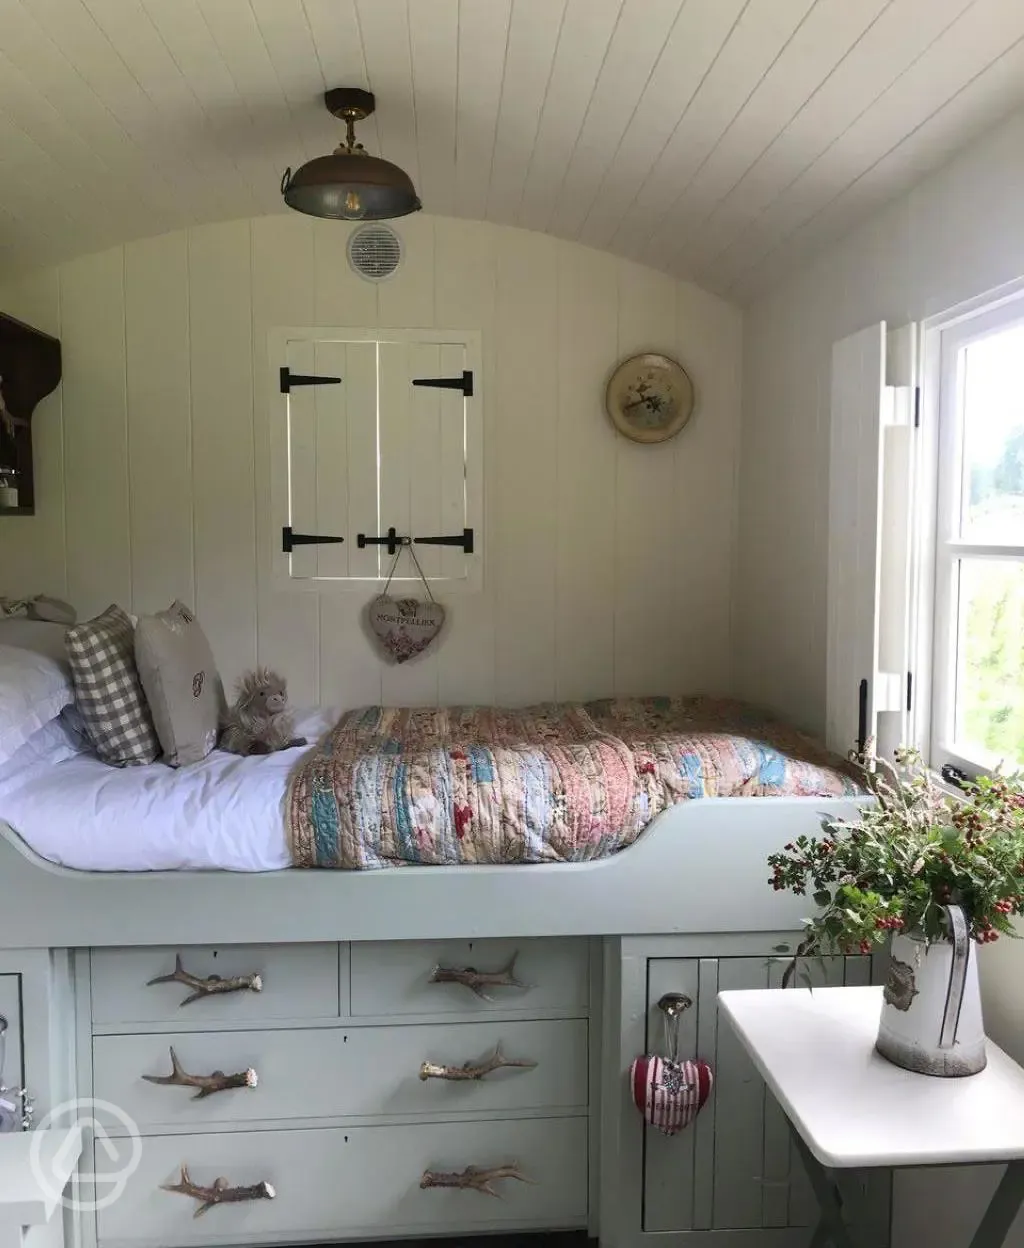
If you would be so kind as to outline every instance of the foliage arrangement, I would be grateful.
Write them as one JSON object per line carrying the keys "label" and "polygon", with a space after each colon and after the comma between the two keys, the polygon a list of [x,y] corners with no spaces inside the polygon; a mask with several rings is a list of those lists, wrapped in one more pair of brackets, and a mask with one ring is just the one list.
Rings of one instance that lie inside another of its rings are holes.
{"label": "foliage arrangement", "polygon": [[875,799],[856,821],[823,820],[823,837],[801,837],[768,858],[772,888],[811,896],[821,912],[807,921],[797,957],[869,952],[899,930],[935,942],[946,938],[945,905],[962,905],[977,943],[989,943],[1002,934],[1015,936],[1013,919],[1024,914],[1024,774],[988,776],[966,784],[963,796],[949,796],[937,787],[916,752],[900,751],[894,764],[880,758],[858,762],[862,782]]}

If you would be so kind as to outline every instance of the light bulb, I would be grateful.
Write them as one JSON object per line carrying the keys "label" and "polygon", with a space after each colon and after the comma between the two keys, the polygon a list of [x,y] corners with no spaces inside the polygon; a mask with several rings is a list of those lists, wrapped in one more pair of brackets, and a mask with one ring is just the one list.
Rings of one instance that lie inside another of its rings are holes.
{"label": "light bulb", "polygon": [[352,188],[345,192],[342,215],[345,220],[361,220],[365,214],[365,208],[359,193]]}

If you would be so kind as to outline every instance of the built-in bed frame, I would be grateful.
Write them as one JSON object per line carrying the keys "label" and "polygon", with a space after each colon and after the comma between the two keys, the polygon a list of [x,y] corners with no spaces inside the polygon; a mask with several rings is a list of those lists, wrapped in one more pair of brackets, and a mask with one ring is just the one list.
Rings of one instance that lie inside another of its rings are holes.
{"label": "built-in bed frame", "polygon": [[760,931],[799,927],[807,901],[769,889],[766,856],[799,834],[819,831],[822,813],[851,816],[858,808],[853,800],[775,797],[694,800],[662,812],[632,847],[599,861],[573,864],[419,867],[357,872],[293,870],[254,874],[217,872],[91,873],[65,869],[40,858],[7,824],[0,824],[0,949],[179,943],[365,941],[484,937],[597,936]]}

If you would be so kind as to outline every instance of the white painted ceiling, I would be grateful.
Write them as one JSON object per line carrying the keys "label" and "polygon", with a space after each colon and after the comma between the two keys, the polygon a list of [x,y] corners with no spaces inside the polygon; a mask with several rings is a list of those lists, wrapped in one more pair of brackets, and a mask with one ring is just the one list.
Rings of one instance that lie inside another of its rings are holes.
{"label": "white painted ceiling", "polygon": [[400,164],[412,175],[428,212],[490,219],[549,232],[643,260],[744,302],[1024,101],[1024,0],[0,0],[0,272],[46,263],[185,224],[279,210],[281,172],[337,145],[343,129],[321,106],[325,86],[366,85],[377,93],[379,111],[360,130],[365,146]]}

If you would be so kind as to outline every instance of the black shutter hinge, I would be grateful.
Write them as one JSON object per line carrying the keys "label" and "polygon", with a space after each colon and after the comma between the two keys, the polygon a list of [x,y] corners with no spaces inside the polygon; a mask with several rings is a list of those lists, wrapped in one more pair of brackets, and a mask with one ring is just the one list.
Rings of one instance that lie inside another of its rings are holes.
{"label": "black shutter hinge", "polygon": [[284,526],[282,530],[282,552],[291,553],[296,546],[328,544],[339,544],[344,542],[344,538],[340,536],[307,534],[294,532],[291,526]]}
{"label": "black shutter hinge", "polygon": [[454,535],[423,537],[416,537],[412,540],[417,544],[440,546],[459,547],[467,554],[474,554],[474,529],[465,527],[461,535]]}
{"label": "black shutter hinge", "polygon": [[914,390],[914,416],[913,421],[915,429],[920,427],[921,413],[921,386],[916,386]]}
{"label": "black shutter hinge", "polygon": [[857,746],[859,755],[863,756],[866,750],[867,742],[868,699],[869,685],[868,680],[864,678],[859,682],[858,697],[858,727]]}
{"label": "black shutter hinge", "polygon": [[474,375],[472,371],[467,370],[462,373],[461,377],[445,378],[431,378],[413,379],[413,386],[460,390],[465,397],[472,397],[474,393]]}
{"label": "black shutter hinge", "polygon": [[286,365],[280,369],[280,391],[285,394],[289,393],[294,386],[309,386],[339,384],[343,381],[341,377],[308,375],[292,373]]}
{"label": "black shutter hinge", "polygon": [[913,674],[909,670],[907,674],[906,695],[906,709],[908,713],[912,711],[913,701]]}

